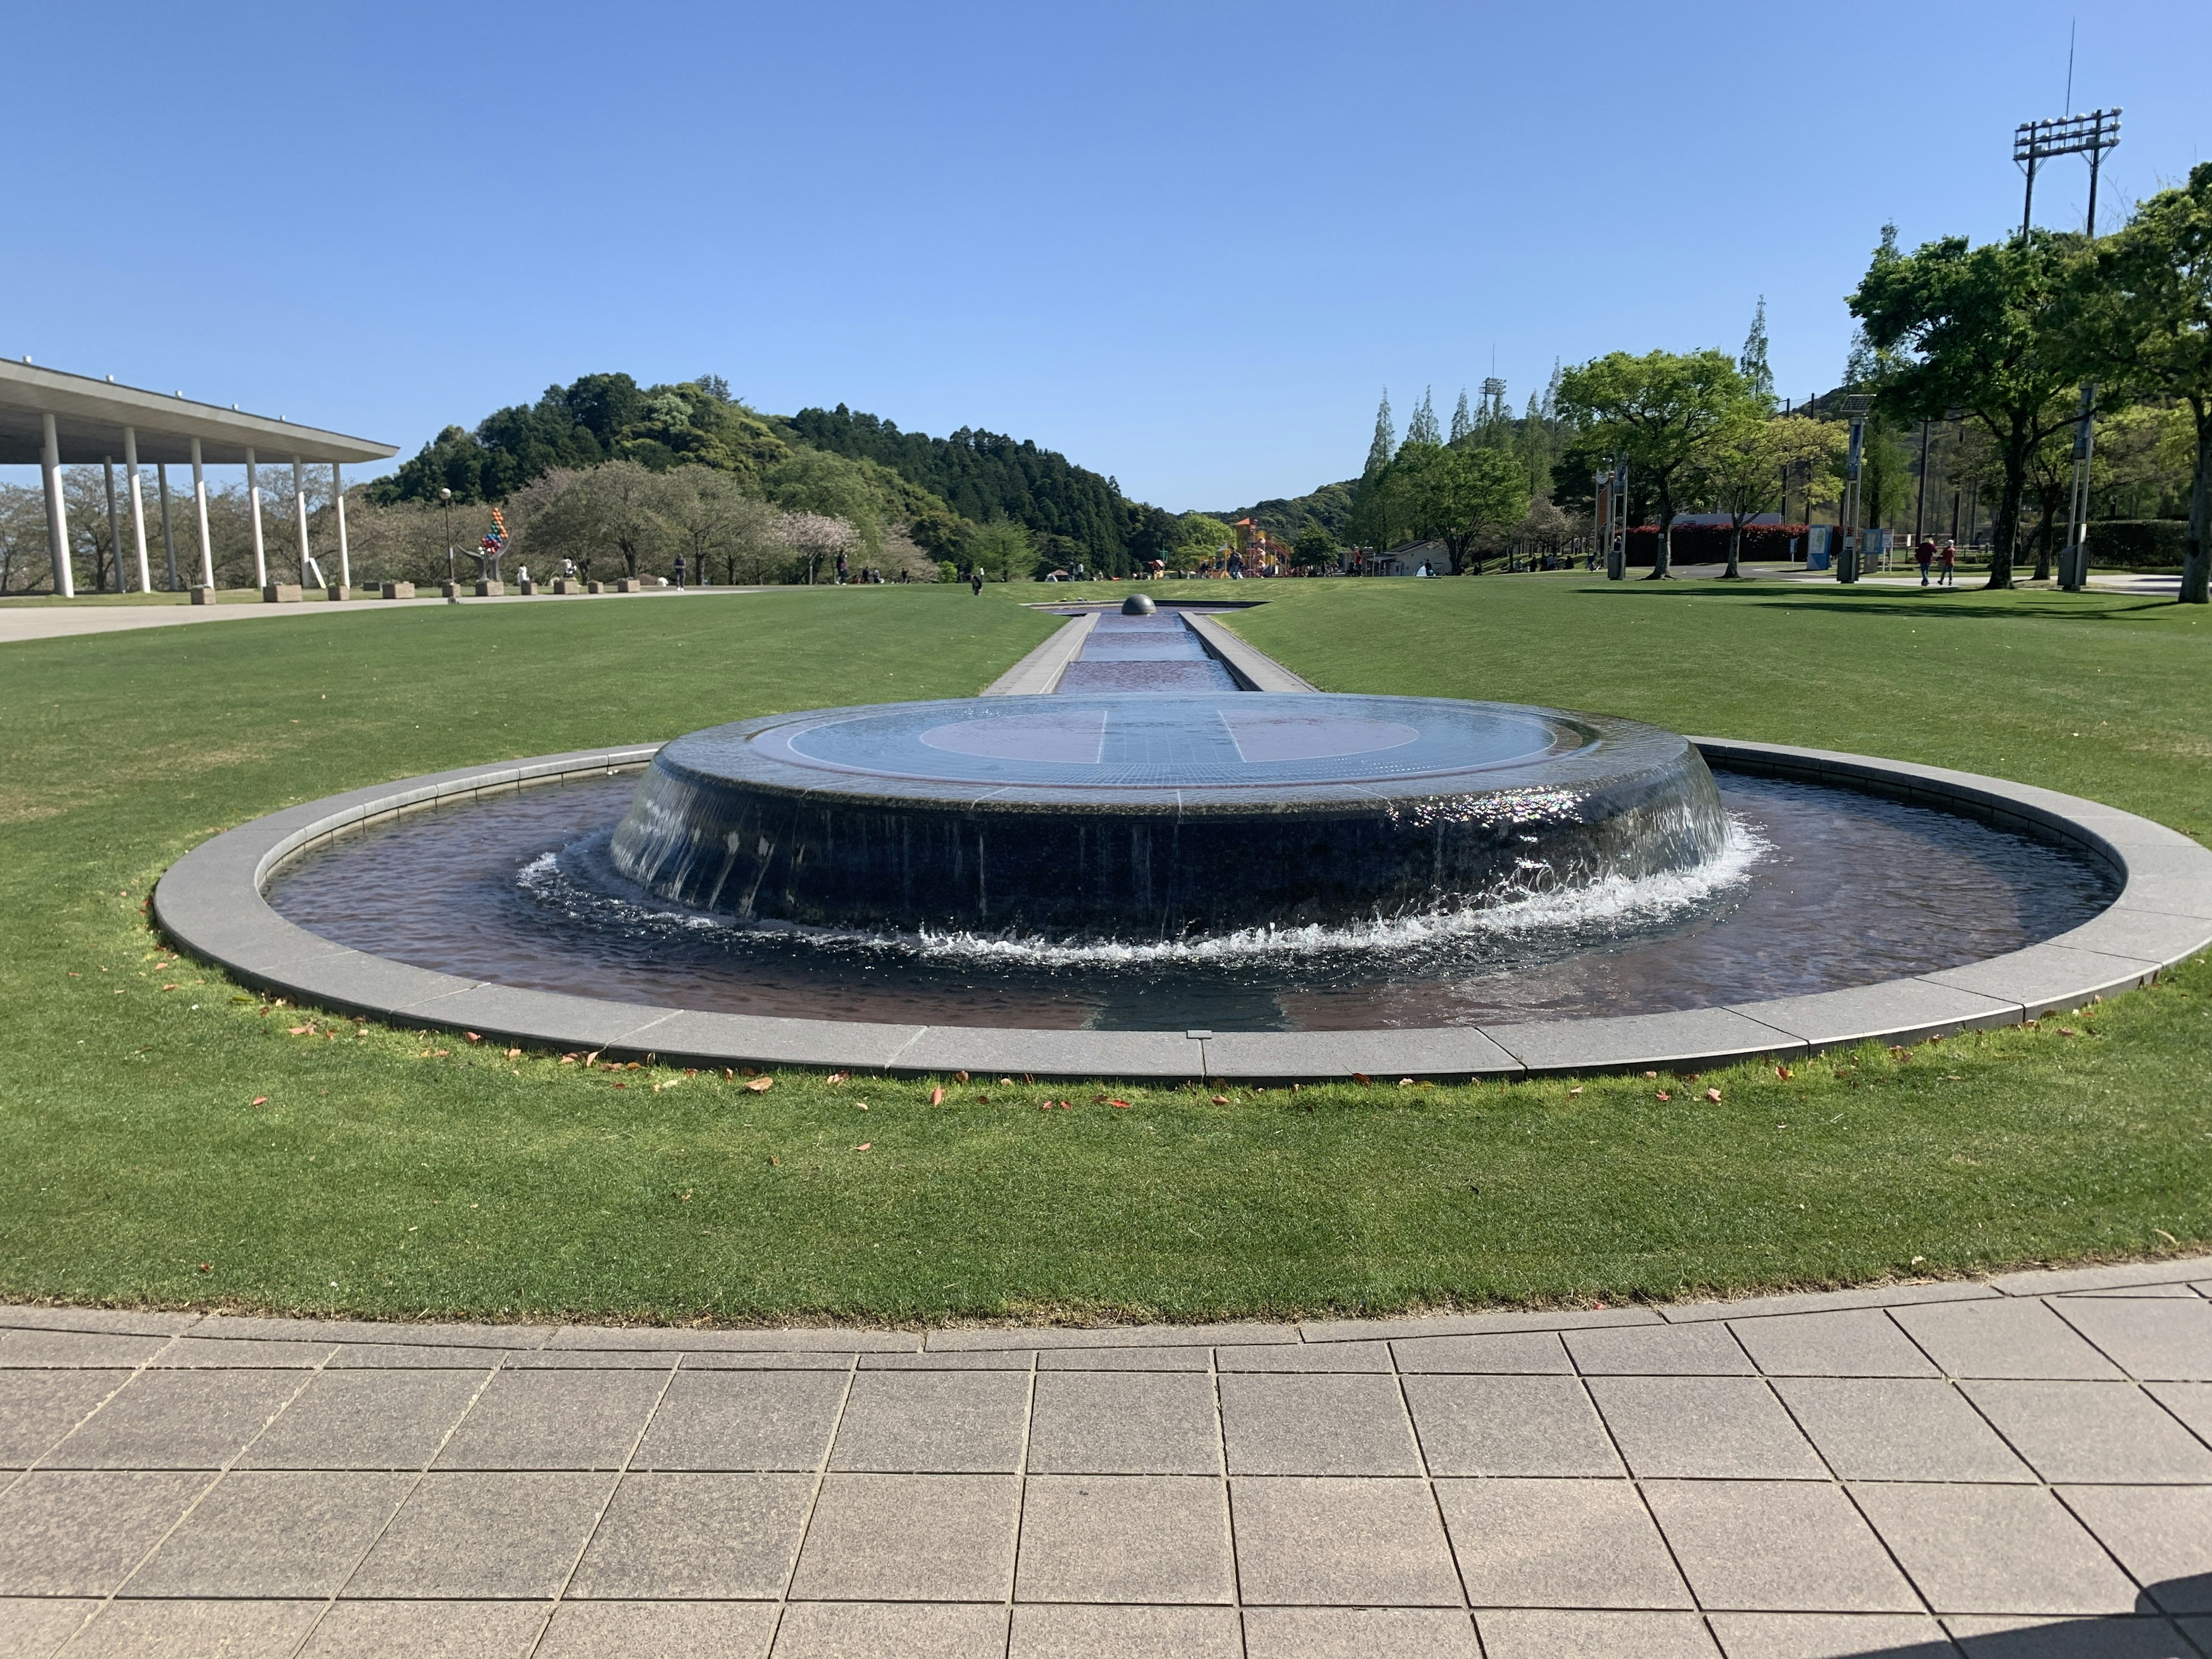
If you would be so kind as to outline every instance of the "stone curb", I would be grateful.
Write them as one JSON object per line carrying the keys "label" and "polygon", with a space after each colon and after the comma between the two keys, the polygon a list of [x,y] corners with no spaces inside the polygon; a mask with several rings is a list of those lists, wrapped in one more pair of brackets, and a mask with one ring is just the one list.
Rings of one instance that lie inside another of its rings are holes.
{"label": "stone curb", "polygon": [[1213,657],[1221,661],[1244,690],[1258,692],[1283,693],[1314,692],[1320,690],[1252,647],[1212,617],[1186,612],[1183,618]]}
{"label": "stone curb", "polygon": [[0,1332],[17,1330],[231,1340],[458,1348],[557,1355],[653,1352],[669,1356],[891,1353],[981,1354],[1050,1350],[1263,1347],[1738,1321],[1964,1301],[2001,1301],[2212,1282],[2212,1257],[2196,1256],[2082,1267],[2017,1271],[1978,1279],[1903,1281],[1847,1289],[1589,1309],[1502,1310],[1299,1321],[1257,1320],[1195,1325],[868,1327],[826,1325],[773,1328],[435,1323],[167,1312],[0,1304]]}
{"label": "stone curb", "polygon": [[1073,617],[979,694],[983,696],[1049,695],[1055,690],[1068,665],[1079,655],[1085,641],[1097,623],[1099,613],[1094,611]]}
{"label": "stone curb", "polygon": [[2091,801],[1989,777],[1854,755],[1724,739],[1692,738],[1716,767],[1851,787],[1952,811],[2081,849],[2110,866],[2123,885],[2115,902],[2080,927],[2016,952],[1946,970],[1824,994],[1666,1013],[1492,1026],[1319,1032],[1111,1032],[876,1024],[724,1014],[575,997],[467,980],[348,949],[286,922],[262,898],[262,887],[284,860],[341,830],[428,804],[643,765],[659,745],[587,750],[441,773],[361,789],[273,813],[214,838],[185,856],[160,879],[154,916],[170,939],[249,984],[334,1009],[513,1042],[714,1066],[775,1065],[930,1074],[962,1071],[1066,1078],[1273,1082],[1352,1077],[1499,1077],[1713,1066],[1875,1041],[1894,1043],[2021,1022],[2139,985],[2212,945],[2212,851],[2160,824]]}

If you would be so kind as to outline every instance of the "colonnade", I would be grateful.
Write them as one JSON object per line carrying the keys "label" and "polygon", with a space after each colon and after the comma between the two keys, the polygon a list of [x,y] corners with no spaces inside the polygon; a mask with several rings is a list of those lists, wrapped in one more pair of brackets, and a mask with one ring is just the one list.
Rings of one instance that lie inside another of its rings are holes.
{"label": "colonnade", "polygon": [[[64,598],[75,595],[58,434],[54,414],[43,416],[44,494],[56,592]],[[123,428],[131,547],[135,556],[135,592],[152,592],[136,427]],[[206,483],[201,440],[190,440],[199,565],[197,586],[212,591],[215,582]],[[276,591],[270,580],[255,449],[244,451],[256,586],[272,598]],[[301,584],[321,569],[311,553],[303,457],[290,456],[294,488],[294,526]],[[336,588],[342,595],[350,589],[350,566],[341,464],[333,460],[331,465],[338,569]],[[170,523],[167,463],[156,465],[163,541],[172,586],[177,579],[175,550]],[[110,528],[121,588],[125,556],[112,457],[105,461]]]}

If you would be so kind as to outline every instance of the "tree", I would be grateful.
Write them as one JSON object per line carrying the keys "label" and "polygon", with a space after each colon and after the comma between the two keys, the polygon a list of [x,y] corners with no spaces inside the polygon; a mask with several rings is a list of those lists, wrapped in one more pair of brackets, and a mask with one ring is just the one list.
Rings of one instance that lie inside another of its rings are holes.
{"label": "tree", "polygon": [[1780,492],[1783,468],[1806,465],[1816,478],[1833,459],[1834,428],[1804,416],[1767,416],[1748,410],[1716,431],[1695,462],[1694,483],[1705,498],[1731,519],[1725,579],[1740,578],[1741,528],[1752,517],[1768,509]]}
{"label": "tree", "polygon": [[1294,561],[1298,567],[1310,570],[1328,568],[1335,563],[1339,550],[1337,543],[1326,529],[1315,525],[1304,532],[1297,538],[1293,550]]}
{"label": "tree", "polygon": [[766,512],[765,505],[744,496],[730,474],[695,466],[679,469],[665,477],[655,510],[672,540],[681,549],[699,586],[708,582],[709,556],[727,554],[743,519]]}
{"label": "tree", "polygon": [[1034,574],[1038,555],[1029,532],[1018,524],[1002,520],[978,526],[970,534],[969,552],[972,567],[982,572],[987,580],[1009,581]]}
{"label": "tree", "polygon": [[1452,446],[1457,446],[1471,436],[1474,428],[1466,392],[1462,386],[1451,422],[1448,441]]}
{"label": "tree", "polygon": [[1443,439],[1432,405],[1432,388],[1425,389],[1424,397],[1409,422],[1405,441],[1407,445],[1440,446]]}
{"label": "tree", "polygon": [[2125,226],[2098,252],[2088,313],[2093,348],[2129,389],[2142,396],[2173,399],[2186,406],[2193,418],[2195,450],[2179,602],[2206,605],[2212,590],[2212,161],[2194,166],[2185,185],[2160,192],[2140,205]]}
{"label": "tree", "polygon": [[1530,491],[1528,477],[1509,452],[1485,447],[1454,449],[1434,444],[1417,444],[1410,439],[1374,485],[1377,521],[1409,538],[1443,540],[1454,574],[1465,568],[1473,541],[1485,529],[1514,523],[1526,512]]}
{"label": "tree", "polygon": [[1174,558],[1179,568],[1189,568],[1206,563],[1224,547],[1235,545],[1237,536],[1232,526],[1224,520],[1201,514],[1188,514],[1182,517]]}
{"label": "tree", "polygon": [[850,554],[860,547],[860,538],[854,526],[848,520],[830,515],[802,511],[787,511],[780,515],[776,533],[803,568],[805,585],[814,585],[818,569],[834,562],[839,553]]}
{"label": "tree", "polygon": [[1759,297],[1742,351],[1738,359],[1737,368],[1753,393],[1771,402],[1775,395],[1775,385],[1768,359],[1768,338],[1764,295]]}
{"label": "tree", "polygon": [[1927,243],[1908,256],[1887,241],[1849,302],[1881,364],[1875,382],[1879,408],[1899,417],[1940,419],[1960,409],[1990,436],[2002,477],[1988,587],[2011,588],[2021,507],[2032,459],[2038,447],[2075,417],[2075,388],[2082,365],[2080,337],[2068,326],[2067,291],[2080,283],[2082,252],[2079,238],[2038,230],[2026,238],[1973,247],[1961,236]]}
{"label": "tree", "polygon": [[1728,424],[1764,410],[1727,353],[1712,348],[1687,355],[1657,350],[1639,357],[1617,351],[1565,372],[1560,378],[1559,401],[1563,412],[1601,453],[1626,459],[1634,480],[1656,496],[1659,522],[1652,580],[1665,580],[1670,574],[1670,535],[1679,495],[1707,447]]}
{"label": "tree", "polygon": [[1385,386],[1377,413],[1370,449],[1362,476],[1363,480],[1372,478],[1387,466],[1396,453],[1397,447],[1388,393]]}

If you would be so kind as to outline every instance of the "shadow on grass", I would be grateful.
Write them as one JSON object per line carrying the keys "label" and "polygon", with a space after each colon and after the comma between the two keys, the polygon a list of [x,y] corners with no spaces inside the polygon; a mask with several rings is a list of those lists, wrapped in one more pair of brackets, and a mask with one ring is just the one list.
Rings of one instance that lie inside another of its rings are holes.
{"label": "shadow on grass", "polygon": [[1632,585],[1587,587],[1584,593],[1618,599],[1723,598],[1755,606],[1857,615],[1931,617],[2014,621],[2139,622],[2177,612],[2177,602],[2166,599],[2117,598],[2104,602],[2081,601],[2070,595],[2049,595],[2049,603],[2021,603],[2044,597],[2015,590],[1991,592],[1984,589],[1875,590],[1847,596],[1826,591],[1796,592],[1710,580],[1647,589]]}

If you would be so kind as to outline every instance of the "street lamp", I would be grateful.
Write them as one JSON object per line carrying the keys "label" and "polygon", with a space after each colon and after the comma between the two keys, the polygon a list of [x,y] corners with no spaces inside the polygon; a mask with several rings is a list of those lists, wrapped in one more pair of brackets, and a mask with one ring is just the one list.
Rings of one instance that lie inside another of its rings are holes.
{"label": "street lamp", "polygon": [[1856,584],[1861,575],[1860,489],[1866,418],[1871,398],[1864,394],[1851,394],[1844,401],[1849,421],[1849,447],[1844,493],[1839,514],[1842,548],[1837,568],[1837,580],[1843,584]]}

